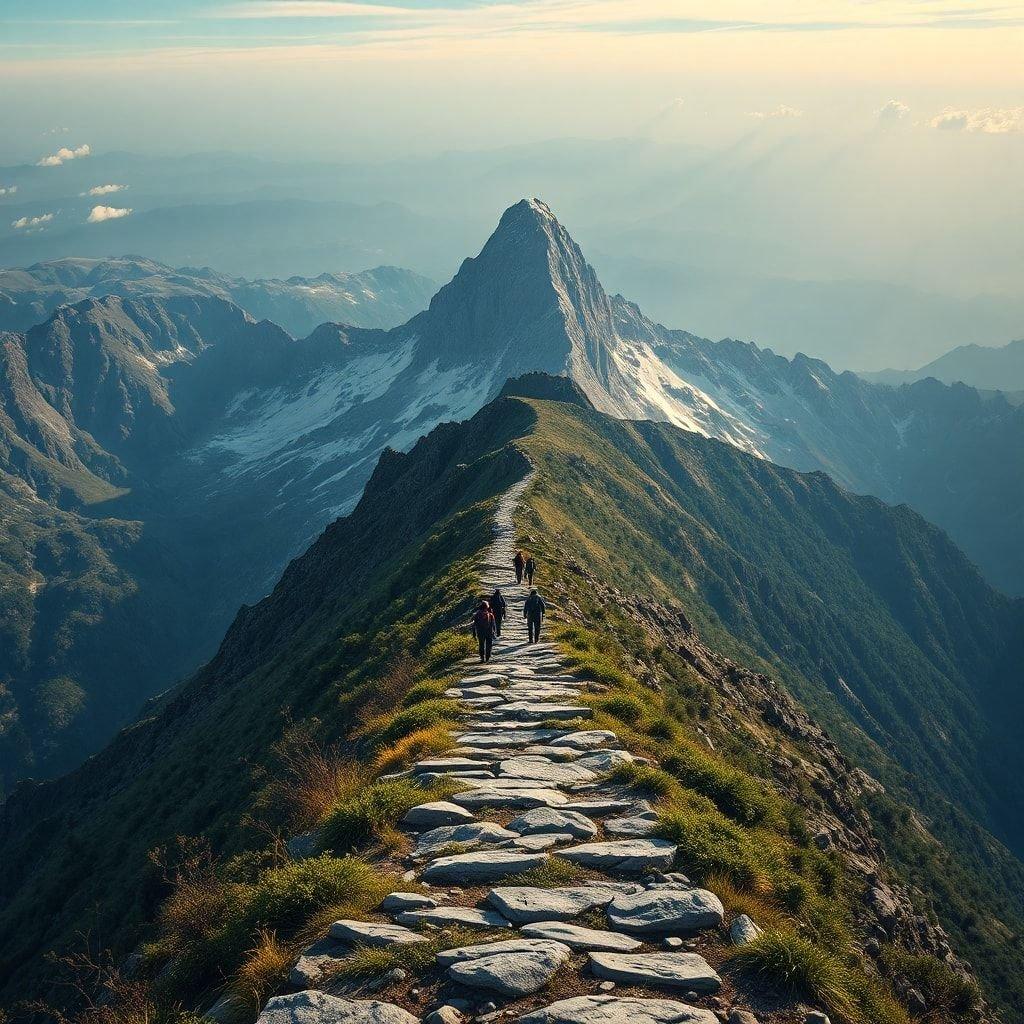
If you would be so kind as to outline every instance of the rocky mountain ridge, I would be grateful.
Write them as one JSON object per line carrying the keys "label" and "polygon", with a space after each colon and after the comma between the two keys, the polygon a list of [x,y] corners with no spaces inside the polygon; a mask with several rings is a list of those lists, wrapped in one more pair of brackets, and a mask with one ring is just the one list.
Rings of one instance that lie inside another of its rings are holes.
{"label": "rocky mountain ridge", "polygon": [[188,295],[205,295],[235,302],[258,320],[271,319],[297,338],[309,333],[327,320],[365,327],[386,328],[402,322],[424,307],[435,289],[433,281],[401,268],[383,266],[357,273],[324,273],[312,278],[298,276],[249,280],[223,274],[209,268],[173,267],[137,255],[114,258],[69,258],[0,271],[0,330],[23,331],[47,319],[60,305],[74,305],[85,299],[116,295],[126,298],[166,298]]}

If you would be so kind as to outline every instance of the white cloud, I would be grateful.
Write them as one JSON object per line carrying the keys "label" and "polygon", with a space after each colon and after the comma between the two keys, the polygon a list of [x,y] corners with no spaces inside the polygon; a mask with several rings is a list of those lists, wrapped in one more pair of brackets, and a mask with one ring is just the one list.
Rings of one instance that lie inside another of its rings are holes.
{"label": "white cloud", "polygon": [[18,188],[15,184],[10,186],[0,186],[0,197],[8,196],[13,195],[17,192]]}
{"label": "white cloud", "polygon": [[1024,106],[1014,108],[982,108],[974,111],[952,108],[947,108],[930,122],[931,127],[941,130],[975,132],[987,134],[1004,134],[1024,131]]}
{"label": "white cloud", "polygon": [[133,212],[131,208],[118,208],[109,206],[97,205],[92,208],[87,220],[90,223],[97,223],[109,220],[123,218],[128,216]]}
{"label": "white cloud", "polygon": [[30,230],[37,229],[46,224],[52,221],[54,217],[54,213],[48,213],[37,216],[31,217],[22,217],[12,222],[11,227],[17,230]]}
{"label": "white cloud", "polygon": [[750,112],[749,116],[759,120],[774,119],[789,119],[802,117],[805,113],[801,110],[784,104],[781,104],[770,111],[758,111]]}
{"label": "white cloud", "polygon": [[896,99],[891,99],[880,108],[877,114],[879,121],[885,123],[895,123],[906,119],[910,112],[910,107],[905,103]]}
{"label": "white cloud", "polygon": [[91,153],[91,149],[88,144],[84,144],[73,149],[65,147],[60,148],[56,153],[46,156],[38,161],[37,166],[51,167],[52,166],[60,166],[66,162],[83,157],[88,157]]}
{"label": "white cloud", "polygon": [[119,192],[124,190],[129,187],[124,184],[106,184],[104,185],[99,185],[89,189],[87,192],[80,193],[81,196],[100,196]]}

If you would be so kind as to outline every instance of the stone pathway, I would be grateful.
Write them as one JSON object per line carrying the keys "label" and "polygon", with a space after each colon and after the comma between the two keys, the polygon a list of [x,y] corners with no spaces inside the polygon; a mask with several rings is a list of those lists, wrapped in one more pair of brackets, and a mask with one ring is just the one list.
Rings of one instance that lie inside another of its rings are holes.
{"label": "stone pathway", "polygon": [[[415,942],[433,927],[459,926],[504,931],[479,944],[441,951],[436,959],[451,1001],[426,1017],[427,1024],[455,1024],[465,1011],[486,1019],[495,1014],[524,1024],[717,1024],[728,1017],[721,999],[715,1011],[690,1004],[718,991],[722,980],[702,956],[690,950],[700,932],[723,925],[724,912],[719,898],[671,870],[677,847],[649,834],[657,819],[650,806],[608,780],[616,765],[632,759],[612,732],[585,728],[592,711],[577,700],[588,684],[567,670],[554,643],[528,644],[522,610],[528,588],[515,585],[512,563],[516,539],[512,516],[529,477],[505,494],[495,519],[494,537],[481,572],[481,594],[500,586],[508,603],[508,616],[489,665],[467,658],[460,679],[447,693],[463,702],[467,718],[452,750],[413,765],[413,775],[425,781],[454,776],[467,787],[447,801],[425,803],[409,812],[401,824],[416,843],[407,880],[425,884],[425,894],[393,893],[382,904],[379,923],[336,922],[329,938],[376,946]],[[409,1023],[410,1014],[396,1006],[371,1000],[344,999],[309,990],[270,1000],[258,1024]],[[516,879],[555,861],[576,865],[592,875],[579,883],[548,888]],[[591,993],[517,1007],[514,1002],[557,985],[562,991]],[[309,975],[296,971],[292,978],[298,988]],[[627,995],[609,995],[619,984],[628,988]]]}

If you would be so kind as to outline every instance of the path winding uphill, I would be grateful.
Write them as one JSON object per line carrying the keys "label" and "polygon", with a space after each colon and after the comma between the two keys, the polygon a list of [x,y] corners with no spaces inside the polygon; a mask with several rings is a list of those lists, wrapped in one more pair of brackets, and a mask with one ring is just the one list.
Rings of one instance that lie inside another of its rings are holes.
{"label": "path winding uphill", "polygon": [[[269,1000],[257,1024],[413,1024],[418,1018],[397,1003],[414,1006],[419,988],[392,1002],[350,997],[330,984],[330,962],[358,946],[378,947],[433,942],[449,928],[480,930],[471,942],[438,949],[432,971],[439,982],[426,1024],[457,1024],[465,1016],[530,1024],[714,1024],[723,1019],[742,1024],[755,1018],[733,1008],[735,1000],[706,958],[720,959],[725,915],[719,898],[671,870],[676,847],[650,835],[657,817],[649,805],[610,781],[609,772],[632,757],[611,732],[586,727],[592,710],[578,699],[588,684],[567,671],[554,644],[528,645],[521,611],[527,590],[514,584],[511,568],[515,539],[513,512],[529,477],[507,492],[496,516],[495,537],[482,570],[482,589],[501,586],[509,604],[509,619],[488,667],[466,660],[463,678],[447,693],[465,705],[466,723],[451,752],[416,763],[411,772],[424,783],[448,776],[463,785],[449,800],[424,803],[409,812],[401,825],[415,841],[408,891],[387,896],[375,921],[341,920],[295,964],[290,981],[300,991]],[[731,926],[738,939],[757,932],[748,918]],[[403,989],[404,974],[393,972],[368,987],[380,989],[392,979]]]}

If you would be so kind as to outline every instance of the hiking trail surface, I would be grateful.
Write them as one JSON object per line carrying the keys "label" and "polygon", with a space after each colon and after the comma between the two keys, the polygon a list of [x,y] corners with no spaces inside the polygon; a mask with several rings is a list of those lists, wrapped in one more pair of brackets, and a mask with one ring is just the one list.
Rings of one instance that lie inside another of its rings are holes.
{"label": "hiking trail surface", "polygon": [[[592,710],[577,698],[594,685],[569,673],[554,643],[528,644],[522,608],[529,588],[515,583],[512,561],[517,544],[513,515],[533,473],[504,493],[494,518],[494,536],[481,568],[480,593],[502,588],[509,609],[489,665],[467,656],[448,696],[462,701],[467,716],[453,749],[420,761],[403,773],[426,783],[445,777],[462,785],[450,798],[413,807],[400,825],[416,843],[405,878],[411,891],[390,893],[374,921],[340,920],[294,964],[289,981],[295,992],[268,1000],[258,1024],[412,1024],[421,1017],[428,1024],[457,1024],[465,1018],[539,1024],[750,1024],[749,1002],[713,969],[730,943],[749,941],[759,929],[742,915],[728,925],[720,898],[671,870],[677,846],[650,835],[658,819],[649,803],[609,778],[616,766],[634,760],[611,731],[588,728]],[[427,962],[415,961],[421,980],[394,966],[356,987],[332,983],[330,967],[356,949],[433,943]],[[386,986],[393,1003],[366,998]],[[438,945],[450,928],[458,929],[457,942]],[[206,1016],[224,1020],[216,1005]]]}

